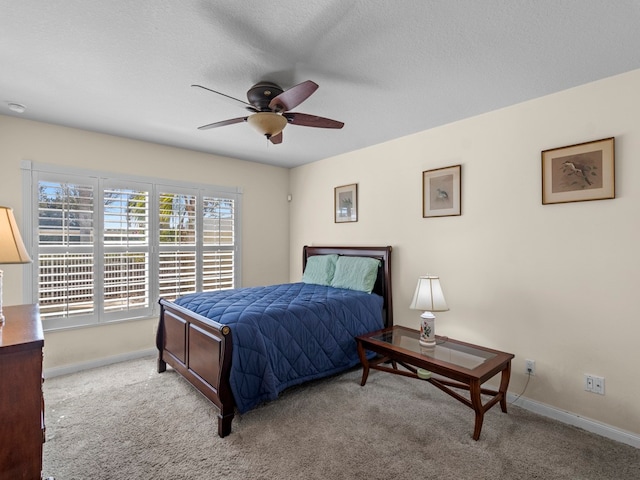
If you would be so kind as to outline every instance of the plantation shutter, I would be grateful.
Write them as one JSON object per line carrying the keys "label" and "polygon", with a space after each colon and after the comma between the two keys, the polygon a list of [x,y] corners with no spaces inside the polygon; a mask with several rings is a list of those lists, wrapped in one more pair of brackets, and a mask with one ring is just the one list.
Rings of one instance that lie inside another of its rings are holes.
{"label": "plantation shutter", "polygon": [[181,295],[195,292],[197,287],[196,240],[196,195],[176,193],[159,192],[159,293],[160,297],[174,299]]}
{"label": "plantation shutter", "polygon": [[230,289],[234,287],[235,218],[235,201],[229,198],[203,196],[203,266],[202,291]]}
{"label": "plantation shutter", "polygon": [[105,315],[118,318],[123,317],[122,312],[134,312],[136,317],[150,312],[150,259],[149,208],[150,194],[147,188],[112,188],[103,189],[104,214],[103,231],[104,246],[103,263],[103,299]]}
{"label": "plantation shutter", "polygon": [[38,300],[42,320],[54,318],[90,315],[94,314],[94,275],[95,253],[94,248],[95,226],[94,201],[95,185],[62,181],[40,181],[38,185],[37,229],[38,247]]}

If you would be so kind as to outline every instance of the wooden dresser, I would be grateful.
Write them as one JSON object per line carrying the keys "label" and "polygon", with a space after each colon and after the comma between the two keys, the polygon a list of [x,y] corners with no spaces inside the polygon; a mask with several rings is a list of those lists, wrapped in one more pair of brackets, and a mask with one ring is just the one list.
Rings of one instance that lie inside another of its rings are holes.
{"label": "wooden dresser", "polygon": [[20,305],[16,306],[3,307],[5,322],[0,328],[0,479],[25,480],[41,480],[43,443],[44,439],[44,404],[42,390],[42,368],[44,339],[38,305]]}

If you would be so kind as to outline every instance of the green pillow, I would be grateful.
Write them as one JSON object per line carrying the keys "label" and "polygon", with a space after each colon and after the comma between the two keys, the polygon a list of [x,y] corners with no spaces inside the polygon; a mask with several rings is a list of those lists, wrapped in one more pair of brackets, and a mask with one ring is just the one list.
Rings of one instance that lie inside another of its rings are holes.
{"label": "green pillow", "polygon": [[337,261],[335,271],[331,285],[333,287],[362,291],[370,294],[375,284],[380,261],[370,257],[360,257],[340,256]]}
{"label": "green pillow", "polygon": [[302,282],[327,286],[330,286],[334,275],[336,263],[338,259],[338,255],[334,254],[330,254],[326,255],[315,255],[308,258],[302,278]]}

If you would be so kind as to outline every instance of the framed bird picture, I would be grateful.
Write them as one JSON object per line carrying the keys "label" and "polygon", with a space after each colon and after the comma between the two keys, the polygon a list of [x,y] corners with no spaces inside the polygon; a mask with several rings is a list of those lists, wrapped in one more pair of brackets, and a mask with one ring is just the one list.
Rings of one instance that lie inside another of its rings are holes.
{"label": "framed bird picture", "polygon": [[614,137],[542,151],[542,204],[564,203],[615,198],[615,158]]}
{"label": "framed bird picture", "polygon": [[358,218],[358,205],[357,184],[351,184],[334,188],[334,223],[353,222],[357,222]]}
{"label": "framed bird picture", "polygon": [[454,216],[461,215],[461,165],[456,165],[448,167],[425,171],[423,173],[423,218],[431,217]]}

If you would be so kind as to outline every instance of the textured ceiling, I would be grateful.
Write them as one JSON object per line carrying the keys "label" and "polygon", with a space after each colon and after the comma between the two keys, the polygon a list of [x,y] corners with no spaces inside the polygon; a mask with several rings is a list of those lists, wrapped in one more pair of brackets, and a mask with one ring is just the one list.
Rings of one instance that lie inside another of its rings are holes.
{"label": "textured ceiling", "polygon": [[[617,74],[640,68],[640,3],[636,0],[608,2],[600,0],[444,0],[438,1],[326,0],[322,1],[278,0],[266,1],[160,0],[0,0],[0,113],[286,167],[296,166],[375,144]],[[287,125],[282,145],[271,145],[245,122],[200,132],[197,126],[248,114],[237,103],[189,85],[200,84],[246,101],[246,92],[256,81],[269,80],[287,88],[310,78],[321,87],[295,110],[345,122],[342,131]],[[8,109],[9,102],[24,104],[27,110],[20,115]]]}

